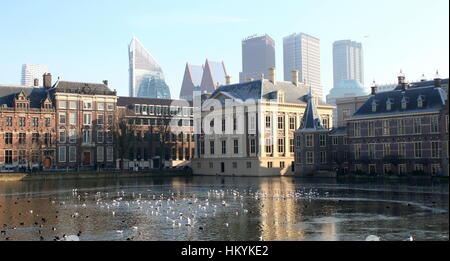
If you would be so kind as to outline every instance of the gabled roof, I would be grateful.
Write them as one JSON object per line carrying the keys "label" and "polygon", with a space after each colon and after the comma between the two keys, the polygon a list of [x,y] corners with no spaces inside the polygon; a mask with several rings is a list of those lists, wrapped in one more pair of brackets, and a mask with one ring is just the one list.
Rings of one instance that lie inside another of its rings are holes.
{"label": "gabled roof", "polygon": [[193,91],[199,91],[203,75],[203,66],[200,66],[187,64],[185,70],[183,81],[180,93],[180,98],[185,99],[191,100],[193,96]]}
{"label": "gabled roof", "polygon": [[0,85],[0,106],[4,104],[12,108],[14,99],[23,91],[23,92],[30,101],[30,108],[41,108],[42,103],[49,94],[47,89],[43,88],[38,88],[26,86],[8,85]]}
{"label": "gabled roof", "polygon": [[[364,118],[380,116],[384,116],[406,114],[422,112],[430,112],[439,111],[444,105],[447,98],[447,93],[441,88],[437,88],[433,86],[425,85],[425,87],[421,87],[420,85],[417,85],[404,91],[397,89],[392,91],[377,93],[376,95],[372,96],[362,105],[358,111],[356,111],[352,118]],[[418,98],[423,96],[424,101],[422,109],[418,107]],[[389,99],[391,102],[391,110],[388,111],[386,104]],[[402,109],[402,103],[403,99],[407,101],[406,109]],[[371,110],[374,103],[377,104],[376,111]]]}
{"label": "gabled roof", "polygon": [[326,131],[327,129],[322,125],[322,121],[318,112],[316,106],[315,98],[313,96],[310,92],[305,98],[307,102],[307,106],[304,113],[299,131]]}
{"label": "gabled roof", "polygon": [[116,93],[112,91],[104,84],[91,83],[77,82],[62,81],[58,81],[53,88],[53,90],[57,92],[68,93],[90,94],[95,95],[116,95]]}
{"label": "gabled roof", "polygon": [[201,85],[201,92],[211,93],[215,91],[218,85],[221,86],[221,85],[225,85],[227,73],[223,62],[215,62],[207,60],[206,61],[202,78]]}

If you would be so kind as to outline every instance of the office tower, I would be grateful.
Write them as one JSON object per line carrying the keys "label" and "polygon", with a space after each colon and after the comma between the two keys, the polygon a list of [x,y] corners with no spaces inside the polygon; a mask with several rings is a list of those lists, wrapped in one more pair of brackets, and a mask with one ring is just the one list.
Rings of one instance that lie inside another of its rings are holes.
{"label": "office tower", "polygon": [[140,41],[134,36],[129,46],[129,86],[129,96],[132,97],[151,98],[170,99],[171,97],[170,90],[165,81],[164,74],[160,66],[150,52],[148,52]]}
{"label": "office tower", "polygon": [[42,84],[35,84],[35,80],[40,81],[41,78],[42,80],[43,75],[48,72],[48,67],[43,65],[33,64],[23,64],[22,67],[22,72],[21,85],[26,85],[32,86],[37,85],[38,86]]}
{"label": "office tower", "polygon": [[333,45],[333,57],[334,79],[334,87],[338,86],[343,80],[356,80],[363,84],[364,84],[364,72],[363,51],[362,44],[360,43],[349,40],[344,40],[340,41],[336,41]]}
{"label": "office tower", "polygon": [[265,78],[268,79],[269,69],[275,67],[275,41],[271,37],[267,35],[261,36],[251,36],[242,41],[242,58],[243,70],[240,74],[240,83],[247,81],[249,79],[260,79],[262,74],[264,74]]}
{"label": "office tower", "polygon": [[323,88],[321,84],[320,51],[320,41],[319,39],[303,33],[298,34],[293,34],[284,38],[283,40],[284,60],[284,77],[285,81],[290,81],[291,77],[292,71],[296,70],[300,71],[299,76],[301,81],[305,82],[306,85],[311,87],[314,94],[319,98],[323,98]]}

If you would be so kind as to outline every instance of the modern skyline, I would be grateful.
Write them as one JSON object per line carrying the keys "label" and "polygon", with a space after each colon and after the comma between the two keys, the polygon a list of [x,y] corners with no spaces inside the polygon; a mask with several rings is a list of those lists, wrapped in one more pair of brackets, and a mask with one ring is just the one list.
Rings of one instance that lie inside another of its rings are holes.
{"label": "modern skyline", "polygon": [[333,76],[334,82],[333,86],[336,87],[344,80],[358,80],[364,86],[364,62],[363,47],[361,43],[349,40],[341,40],[334,42],[333,47]]}
{"label": "modern skyline", "polygon": [[242,71],[239,76],[239,80],[241,83],[246,81],[249,79],[260,79],[263,74],[265,79],[268,79],[269,73],[270,68],[276,67],[276,63],[275,42],[269,35],[265,34],[260,36],[255,35],[248,37],[242,41]]}
{"label": "modern skyline", "polygon": [[129,51],[129,61],[130,65],[129,72],[129,97],[155,98],[171,99],[170,89],[165,82],[164,74],[161,67],[152,55],[137,38],[133,36],[133,38],[129,46],[128,53]]}
{"label": "modern skyline", "polygon": [[[319,1],[283,1],[279,3],[263,0],[245,2],[234,0],[218,3],[196,0],[188,1],[168,1],[118,0],[112,4],[108,1],[67,1],[43,0],[37,5],[31,0],[3,1],[1,7],[5,11],[0,26],[0,34],[9,37],[0,42],[0,83],[20,84],[21,64],[27,63],[46,64],[51,70],[52,75],[63,80],[97,82],[107,79],[111,89],[116,89],[120,95],[127,96],[129,92],[128,67],[128,54],[123,51],[133,34],[137,35],[162,65],[169,86],[174,97],[180,93],[186,61],[196,64],[203,64],[205,57],[217,61],[224,59],[229,73],[237,83],[242,67],[241,42],[244,37],[254,34],[268,34],[279,43],[276,47],[277,79],[283,79],[282,37],[297,31],[311,34],[321,40],[322,84],[326,95],[333,86],[333,72],[332,43],[340,39],[351,39],[364,44],[365,82],[390,83],[402,68],[408,78],[418,80],[424,73],[430,80],[438,69],[443,79],[449,76],[449,61],[441,57],[449,57],[449,2],[445,0],[426,1],[422,0],[338,1],[327,0]],[[423,18],[425,14],[434,14],[423,19],[398,19],[399,10],[411,17]],[[36,17],[36,13],[52,13],[44,18]],[[249,12],[254,6],[258,5],[258,12]],[[35,17],[32,23],[25,17]],[[87,19],[79,19],[80,12]],[[429,40],[438,37],[436,41]]]}
{"label": "modern skyline", "polygon": [[39,83],[38,86],[41,86],[42,82],[42,78],[45,73],[49,72],[49,71],[48,67],[44,65],[34,64],[23,64],[22,67],[21,81],[21,85],[30,85],[28,86],[34,85],[34,80],[37,79]]}
{"label": "modern skyline", "polygon": [[299,71],[299,78],[301,82],[305,82],[319,98],[324,98],[324,93],[321,78],[321,67],[320,44],[320,39],[317,38],[304,33],[295,34],[295,33],[283,38],[283,47],[284,81],[290,81],[292,77],[292,71],[297,70]]}

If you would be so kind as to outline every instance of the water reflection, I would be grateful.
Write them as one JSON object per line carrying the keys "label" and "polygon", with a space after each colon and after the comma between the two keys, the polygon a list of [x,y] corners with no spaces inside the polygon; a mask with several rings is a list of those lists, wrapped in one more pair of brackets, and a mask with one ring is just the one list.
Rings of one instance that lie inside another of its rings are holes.
{"label": "water reflection", "polygon": [[323,240],[327,241],[346,240],[363,240],[369,235],[378,235],[384,240],[403,240],[412,235],[419,240],[448,240],[448,184],[434,184],[344,183],[331,180],[300,180],[286,177],[280,178],[246,178],[191,177],[187,178],[143,178],[102,180],[61,180],[0,183],[0,224],[5,233],[0,236],[0,240],[52,240],[63,235],[73,235],[81,231],[81,240],[246,240],[254,241],[263,240]]}

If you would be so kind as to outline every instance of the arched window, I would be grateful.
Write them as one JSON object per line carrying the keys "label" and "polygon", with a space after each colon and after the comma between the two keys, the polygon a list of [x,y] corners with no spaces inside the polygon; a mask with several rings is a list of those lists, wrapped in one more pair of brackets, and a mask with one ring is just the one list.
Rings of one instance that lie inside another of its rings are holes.
{"label": "arched window", "polygon": [[393,103],[391,99],[388,99],[386,103],[386,109],[387,111],[391,111],[392,109],[392,105]]}
{"label": "arched window", "polygon": [[406,97],[403,97],[401,103],[402,105],[401,106],[404,111],[407,107],[407,101]]}
{"label": "arched window", "polygon": [[378,102],[374,101],[372,103],[372,112],[376,112],[377,110],[377,103]]}
{"label": "arched window", "polygon": [[423,108],[424,102],[424,97],[421,95],[420,95],[417,100],[418,108]]}

